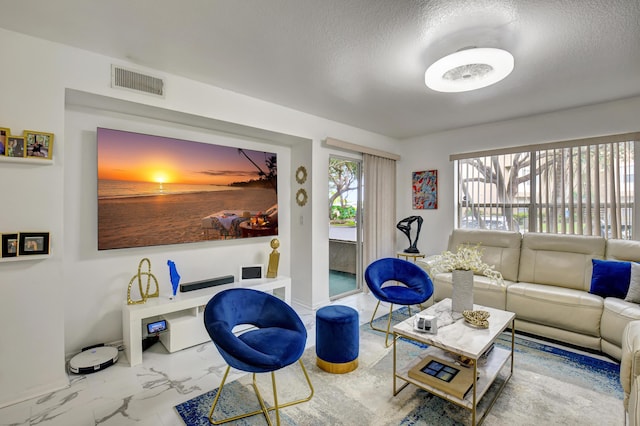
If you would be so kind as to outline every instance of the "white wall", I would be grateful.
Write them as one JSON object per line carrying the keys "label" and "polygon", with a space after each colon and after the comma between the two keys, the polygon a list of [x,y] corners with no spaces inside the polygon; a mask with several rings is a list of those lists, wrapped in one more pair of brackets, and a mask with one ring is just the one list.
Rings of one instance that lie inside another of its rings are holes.
{"label": "white wall", "polygon": [[[164,271],[167,259],[175,260],[184,281],[236,272],[239,264],[264,263],[269,252],[268,240],[200,243],[98,252],[96,248],[95,161],[94,131],[96,125],[174,135],[204,142],[220,143],[220,135],[212,131],[221,120],[287,135],[295,135],[310,141],[310,147],[276,145],[280,174],[291,176],[300,163],[306,163],[310,176],[308,191],[312,198],[306,208],[299,208],[295,203],[291,180],[280,179],[279,202],[291,210],[280,213],[279,219],[289,225],[282,232],[280,272],[292,274],[294,303],[317,307],[328,302],[328,225],[324,214],[327,195],[327,160],[330,151],[321,142],[328,136],[391,151],[395,141],[379,135],[193,81],[4,30],[0,30],[0,50],[15,66],[4,67],[0,90],[6,102],[0,103],[1,127],[9,127],[18,135],[25,129],[55,133],[53,165],[44,166],[8,163],[0,163],[0,197],[3,209],[0,232],[23,231],[47,231],[51,233],[52,257],[43,261],[0,262],[0,282],[3,292],[0,302],[0,320],[3,326],[0,336],[0,406],[66,386],[65,357],[94,342],[119,340],[121,336],[120,308],[126,297],[127,284],[142,257],[149,257],[162,290],[168,291],[168,276]],[[164,99],[110,88],[110,70],[112,62],[165,78],[167,95]],[[88,99],[107,97],[139,106],[144,116],[97,110],[75,102],[64,106],[69,90],[89,94]],[[248,138],[233,140],[254,147],[267,142]],[[202,127],[184,123],[185,114],[202,120]],[[157,108],[156,118],[146,113],[149,107]],[[292,261],[293,251],[303,254]],[[226,259],[224,268],[218,259]]]}
{"label": "white wall", "polygon": [[[636,97],[590,106],[524,118],[453,130],[402,141],[402,159],[398,165],[398,190],[397,213],[399,218],[420,214],[424,220],[418,246],[420,251],[427,254],[437,254],[446,249],[448,236],[454,225],[454,214],[455,210],[453,162],[449,162],[449,155],[456,153],[473,152],[478,150],[525,145],[639,131],[640,127],[640,97]],[[411,203],[411,175],[413,171],[438,169],[438,210],[413,210]],[[398,237],[398,250],[408,247],[407,238],[402,235]]]}

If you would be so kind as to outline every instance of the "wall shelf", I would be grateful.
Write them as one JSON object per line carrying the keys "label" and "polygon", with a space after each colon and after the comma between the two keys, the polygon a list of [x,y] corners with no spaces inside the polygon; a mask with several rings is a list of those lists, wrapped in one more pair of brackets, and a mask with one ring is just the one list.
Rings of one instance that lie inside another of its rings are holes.
{"label": "wall shelf", "polygon": [[23,164],[49,165],[53,165],[53,159],[42,158],[26,157],[14,157],[0,156],[0,162],[18,163]]}
{"label": "wall shelf", "polygon": [[46,259],[50,257],[50,254],[43,254],[39,255],[25,255],[13,257],[8,257],[0,258],[0,263],[7,262],[28,261],[32,261]]}

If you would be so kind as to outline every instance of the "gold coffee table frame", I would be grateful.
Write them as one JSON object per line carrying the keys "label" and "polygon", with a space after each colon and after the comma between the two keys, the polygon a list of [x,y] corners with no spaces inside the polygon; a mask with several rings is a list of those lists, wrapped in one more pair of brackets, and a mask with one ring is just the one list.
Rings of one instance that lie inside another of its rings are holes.
{"label": "gold coffee table frame", "polygon": [[[474,305],[474,310],[484,310],[490,312],[489,329],[478,329],[466,323],[461,314],[456,314],[461,318],[451,322],[451,299],[445,299],[422,312],[423,314],[436,315],[438,319],[438,334],[423,333],[413,330],[413,316],[393,327],[393,395],[395,396],[406,387],[411,384],[472,412],[472,426],[482,423],[513,374],[514,364],[514,350],[515,334],[514,327],[515,313],[478,305]],[[446,352],[471,358],[473,362],[474,378],[472,387],[462,400],[440,389],[418,380],[409,377],[408,371],[428,355],[432,355],[444,360],[452,359]],[[417,359],[404,366],[397,366],[397,340],[400,336],[430,346]],[[486,409],[478,419],[477,405],[505,366],[510,361],[509,372]],[[497,339],[497,337],[510,326],[511,330],[511,351],[495,345],[481,366],[478,361]],[[406,382],[398,388],[397,380]],[[480,371],[480,379],[477,378]]]}

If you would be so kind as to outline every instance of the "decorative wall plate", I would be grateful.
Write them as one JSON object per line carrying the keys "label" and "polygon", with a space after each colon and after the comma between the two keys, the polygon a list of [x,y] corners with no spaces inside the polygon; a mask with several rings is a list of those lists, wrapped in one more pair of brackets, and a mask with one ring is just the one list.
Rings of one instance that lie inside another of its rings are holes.
{"label": "decorative wall plate", "polygon": [[301,188],[297,191],[296,196],[296,201],[299,206],[305,206],[308,200],[308,196],[306,192],[303,188]]}
{"label": "decorative wall plate", "polygon": [[302,184],[306,181],[307,177],[307,171],[305,167],[303,166],[299,166],[296,171],[295,178],[298,184]]}

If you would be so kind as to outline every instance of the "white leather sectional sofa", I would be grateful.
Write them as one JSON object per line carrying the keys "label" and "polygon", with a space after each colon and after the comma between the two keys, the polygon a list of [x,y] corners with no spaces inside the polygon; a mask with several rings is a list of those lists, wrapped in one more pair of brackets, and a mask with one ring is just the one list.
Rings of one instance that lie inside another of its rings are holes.
{"label": "white leather sectional sofa", "polygon": [[[502,273],[504,280],[504,287],[481,275],[474,275],[474,303],[516,312],[516,330],[602,352],[616,359],[620,360],[623,330],[630,321],[640,319],[640,305],[612,297],[605,298],[590,293],[592,273],[592,259],[604,259],[640,262],[640,241],[606,239],[602,237],[558,234],[524,233],[505,231],[460,229],[452,231],[447,249],[454,252],[460,244],[480,245],[483,261]],[[452,287],[451,273],[440,273],[431,276],[434,286],[434,302],[451,297]],[[418,263],[429,272],[432,263],[427,259]]]}

